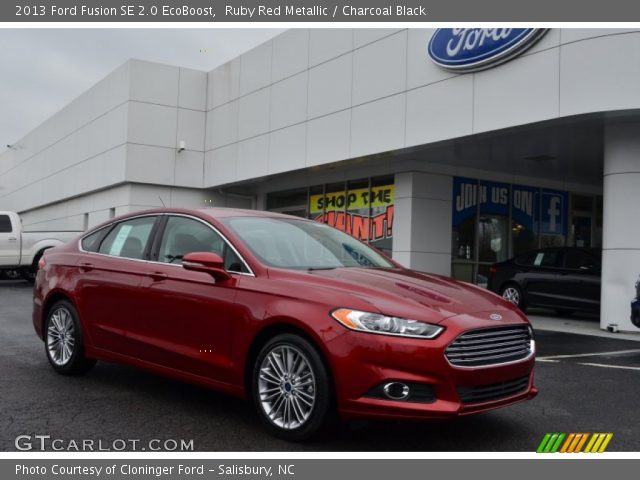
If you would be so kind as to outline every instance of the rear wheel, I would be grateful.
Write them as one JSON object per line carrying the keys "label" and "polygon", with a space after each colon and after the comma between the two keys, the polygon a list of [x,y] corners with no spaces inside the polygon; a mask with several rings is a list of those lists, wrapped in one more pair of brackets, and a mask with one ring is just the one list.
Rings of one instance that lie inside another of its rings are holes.
{"label": "rear wheel", "polygon": [[316,348],[308,341],[302,337],[294,334],[282,334],[273,338],[264,345],[257,357],[254,365],[252,379],[252,394],[255,408],[262,422],[272,434],[289,441],[304,441],[318,435],[330,424],[333,417],[333,392],[328,370]]}
{"label": "rear wheel", "polygon": [[73,375],[85,373],[95,365],[96,361],[85,356],[82,332],[77,312],[71,303],[66,300],[60,300],[48,312],[45,324],[45,348],[48,360],[55,371],[65,375]]}
{"label": "rear wheel", "polygon": [[526,308],[523,296],[522,291],[519,286],[513,283],[510,283],[503,286],[499,294],[506,300],[510,302],[515,305],[523,311],[525,311]]}

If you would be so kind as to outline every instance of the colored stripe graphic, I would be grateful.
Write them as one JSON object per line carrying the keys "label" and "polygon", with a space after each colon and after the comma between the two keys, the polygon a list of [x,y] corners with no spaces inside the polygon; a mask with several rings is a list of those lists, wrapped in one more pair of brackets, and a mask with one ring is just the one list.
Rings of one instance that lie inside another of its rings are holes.
{"label": "colored stripe graphic", "polygon": [[546,433],[543,438],[536,451],[538,453],[603,453],[606,449],[613,436],[613,433],[570,433],[568,434],[556,432],[554,433]]}
{"label": "colored stripe graphic", "polygon": [[612,433],[598,433],[593,435],[593,436],[586,448],[584,453],[603,453],[605,450],[613,435]]}
{"label": "colored stripe graphic", "polygon": [[546,433],[537,449],[537,453],[556,453],[560,445],[566,434],[564,433]]}

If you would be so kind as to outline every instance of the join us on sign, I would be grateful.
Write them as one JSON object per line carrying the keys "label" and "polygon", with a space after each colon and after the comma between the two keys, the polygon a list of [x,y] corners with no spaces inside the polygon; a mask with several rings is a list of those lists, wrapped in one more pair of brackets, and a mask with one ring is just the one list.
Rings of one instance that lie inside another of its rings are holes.
{"label": "join us on sign", "polygon": [[[459,212],[478,205],[478,203],[483,204],[491,203],[491,204],[509,206],[509,187],[496,185],[492,186],[486,185],[479,185],[476,183],[462,183],[460,186],[460,193],[456,196],[455,203],[456,212]],[[521,211],[529,216],[533,216],[534,200],[534,192],[529,190],[522,190],[514,188],[513,193],[513,208]]]}

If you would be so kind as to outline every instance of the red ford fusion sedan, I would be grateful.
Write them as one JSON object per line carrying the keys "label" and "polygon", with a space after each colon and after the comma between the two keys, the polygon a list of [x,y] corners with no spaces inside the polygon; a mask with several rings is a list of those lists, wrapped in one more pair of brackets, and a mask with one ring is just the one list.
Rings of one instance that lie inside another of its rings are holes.
{"label": "red ford fusion sedan", "polygon": [[525,316],[514,305],[479,287],[438,276],[408,270],[372,248],[331,227],[295,217],[265,212],[225,209],[186,210],[162,209],[121,216],[97,227],[70,244],[47,251],[41,261],[34,291],[33,322],[52,368],[65,375],[87,372],[97,360],[124,363],[250,399],[267,429],[288,440],[304,440],[320,432],[333,418],[442,419],[493,409],[533,398],[537,392],[533,382],[535,347],[532,330]]}

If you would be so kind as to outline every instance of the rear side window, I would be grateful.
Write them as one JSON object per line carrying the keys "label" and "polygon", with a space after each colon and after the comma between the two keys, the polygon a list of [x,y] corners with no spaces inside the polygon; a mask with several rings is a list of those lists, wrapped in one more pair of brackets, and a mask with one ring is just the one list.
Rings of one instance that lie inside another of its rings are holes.
{"label": "rear side window", "polygon": [[11,233],[12,231],[12,227],[10,217],[7,215],[0,215],[0,233]]}
{"label": "rear side window", "polygon": [[106,232],[107,227],[99,230],[83,238],[81,242],[82,249],[87,252],[97,252],[100,245],[100,241]]}
{"label": "rear side window", "polygon": [[540,251],[531,251],[516,258],[516,263],[520,265],[526,266],[549,267],[560,267],[560,255],[558,250],[544,250]]}
{"label": "rear side window", "polygon": [[517,257],[516,258],[516,263],[520,265],[526,266],[530,266],[533,265],[534,260],[536,257],[537,252],[533,251],[535,252],[528,252]]}
{"label": "rear side window", "polygon": [[570,250],[566,252],[565,259],[565,268],[575,270],[597,270],[599,267],[599,261],[595,256],[587,252],[580,250]]}
{"label": "rear side window", "polygon": [[120,257],[134,259],[143,259],[146,247],[151,235],[151,233],[156,217],[143,217],[124,221],[116,225],[107,235],[101,243],[98,251],[103,254]]}

